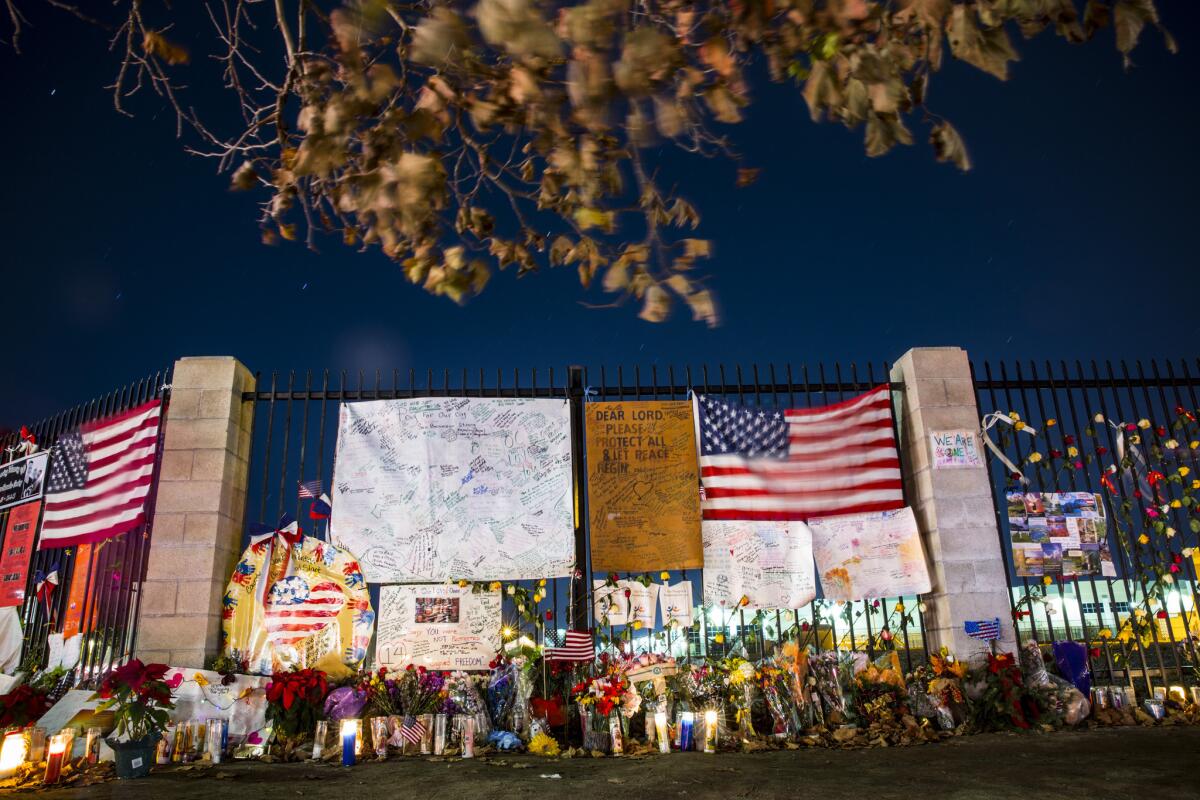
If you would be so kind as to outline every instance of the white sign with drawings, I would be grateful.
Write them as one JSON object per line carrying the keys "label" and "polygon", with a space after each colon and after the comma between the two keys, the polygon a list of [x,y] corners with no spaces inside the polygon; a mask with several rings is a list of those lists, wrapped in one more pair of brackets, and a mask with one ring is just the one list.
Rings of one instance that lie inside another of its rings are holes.
{"label": "white sign with drawings", "polygon": [[809,529],[803,522],[703,520],[702,535],[704,554],[703,583],[704,605],[735,608],[745,599],[746,606],[752,608],[801,608],[813,600],[816,592],[812,551],[812,537]]}
{"label": "white sign with drawings", "polygon": [[426,398],[348,403],[341,406],[332,498],[331,534],[335,542],[356,555],[368,582],[390,583],[415,581],[523,579],[568,576],[574,568],[574,545],[569,414],[567,400],[502,398]]}
{"label": "white sign with drawings", "polygon": [[471,588],[448,584],[390,585],[381,588],[375,650],[376,665],[399,671],[411,664],[433,670],[485,670],[501,644],[501,617],[502,599],[499,591],[474,592]]}

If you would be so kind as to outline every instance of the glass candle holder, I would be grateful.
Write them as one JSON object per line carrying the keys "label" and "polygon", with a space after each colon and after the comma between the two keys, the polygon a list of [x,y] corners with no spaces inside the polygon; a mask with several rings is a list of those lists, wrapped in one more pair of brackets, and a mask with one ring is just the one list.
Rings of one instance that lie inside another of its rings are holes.
{"label": "glass candle holder", "polygon": [[390,736],[390,719],[386,716],[377,716],[371,718],[370,722],[373,746],[376,757],[382,759],[386,759],[388,754],[388,740]]}
{"label": "glass candle holder", "polygon": [[212,764],[220,764],[223,759],[227,738],[228,722],[223,719],[212,719],[208,721],[206,734],[207,750]]}
{"label": "glass candle holder", "polygon": [[447,741],[448,729],[448,715],[444,713],[434,714],[433,755],[443,755]]}
{"label": "glass candle holder", "polygon": [[4,738],[3,744],[0,748],[0,776],[6,776],[11,774],[24,764],[28,750],[28,743],[24,732],[15,731],[7,734]]}
{"label": "glass candle holder", "polygon": [[312,755],[312,760],[320,760],[323,758],[326,741],[328,737],[328,720],[319,720],[316,724]]}
{"label": "glass candle holder", "polygon": [[667,719],[667,715],[665,711],[659,711],[654,714],[654,725],[660,753],[666,754],[670,752],[671,738],[668,730]]}
{"label": "glass candle holder", "polygon": [[355,766],[359,738],[358,733],[361,728],[361,720],[355,719],[347,719],[342,721],[341,726],[342,752],[342,766],[346,767]]}
{"label": "glass candle holder", "polygon": [[715,749],[717,739],[718,719],[718,712],[714,709],[707,709],[704,717],[705,721],[704,742],[703,752],[711,754],[716,752]]}
{"label": "glass candle holder", "polygon": [[476,718],[472,716],[468,716],[463,720],[462,727],[462,752],[461,754],[463,758],[474,758],[475,752]]}
{"label": "glass candle holder", "polygon": [[60,779],[63,762],[70,742],[72,738],[61,733],[51,738],[47,755],[47,764],[43,779],[43,785],[56,785]]}
{"label": "glass candle holder", "polygon": [[88,764],[96,764],[99,760],[99,747],[101,735],[101,729],[98,727],[89,727],[86,732],[85,747],[85,759]]}
{"label": "glass candle holder", "polygon": [[64,757],[64,762],[70,762],[73,757],[74,743],[76,736],[76,732],[74,728],[62,728],[59,735],[64,737],[65,744]]}
{"label": "glass candle holder", "polygon": [[29,761],[36,762],[44,760],[47,742],[46,729],[36,726],[28,729],[29,739],[29,744],[27,757]]}
{"label": "glass candle holder", "polygon": [[434,730],[434,714],[423,714],[418,717],[421,724],[421,730],[420,753],[424,755],[432,754]]}
{"label": "glass candle holder", "polygon": [[693,749],[693,742],[694,714],[690,711],[685,711],[680,714],[680,747],[681,751],[688,751]]}
{"label": "glass candle holder", "polygon": [[621,717],[619,712],[614,711],[610,714],[609,721],[610,750],[613,755],[623,755],[623,735]]}

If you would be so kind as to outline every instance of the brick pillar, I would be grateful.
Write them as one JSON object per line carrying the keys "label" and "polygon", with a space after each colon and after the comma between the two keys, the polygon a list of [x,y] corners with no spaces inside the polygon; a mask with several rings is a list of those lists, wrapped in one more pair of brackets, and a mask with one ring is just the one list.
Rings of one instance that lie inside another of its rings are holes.
{"label": "brick pillar", "polygon": [[150,552],[138,623],[137,654],[140,659],[185,667],[202,667],[205,657],[217,653],[220,639],[222,598],[233,567],[240,556],[254,405],[242,401],[242,391],[255,389],[255,379],[243,364],[231,357],[190,357],[176,361],[166,421],[164,449],[153,524]]}
{"label": "brick pillar", "polygon": [[930,435],[933,431],[978,430],[980,417],[966,351],[956,347],[915,348],[904,354],[894,366],[891,378],[906,385],[898,411],[906,493],[922,532],[931,569],[933,592],[926,596],[925,624],[931,651],[944,645],[961,658],[981,657],[988,645],[964,635],[963,621],[1001,618],[1001,650],[1013,650],[1016,644],[1003,551],[999,540],[993,496],[986,464],[977,468],[933,469]]}

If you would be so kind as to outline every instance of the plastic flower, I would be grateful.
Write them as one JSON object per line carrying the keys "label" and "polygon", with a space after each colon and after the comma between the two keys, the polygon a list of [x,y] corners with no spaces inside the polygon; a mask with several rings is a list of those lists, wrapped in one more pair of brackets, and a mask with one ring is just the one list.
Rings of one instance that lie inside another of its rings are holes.
{"label": "plastic flower", "polygon": [[895,613],[903,613],[905,610],[905,605],[901,602],[897,602],[895,606]]}
{"label": "plastic flower", "polygon": [[541,587],[545,587],[547,583],[546,578],[545,580],[544,578],[539,580],[538,586]]}
{"label": "plastic flower", "polygon": [[1170,504],[1170,507],[1176,509],[1180,508],[1183,505],[1179,499],[1173,499]]}
{"label": "plastic flower", "polygon": [[632,624],[632,628],[635,630],[640,630],[643,626],[642,620],[635,620]]}
{"label": "plastic flower", "polygon": [[1037,463],[1042,460],[1042,456],[1039,452],[1035,451],[1030,453],[1026,460],[1030,463]]}
{"label": "plastic flower", "polygon": [[1194,450],[1200,447],[1200,440],[1192,440],[1189,444],[1189,448]]}
{"label": "plastic flower", "polygon": [[1008,415],[1012,420],[1017,421],[1021,419],[1019,414],[1014,411],[1010,411]]}
{"label": "plastic flower", "polygon": [[1098,424],[1102,423],[1106,420],[1102,413],[1096,413],[1093,418],[1094,422]]}
{"label": "plastic flower", "polygon": [[555,757],[561,754],[558,742],[552,737],[543,732],[539,731],[539,733],[531,739],[528,745],[528,751],[535,755],[547,757]]}
{"label": "plastic flower", "polygon": [[1172,527],[1167,527],[1165,530],[1165,534],[1168,539],[1172,538],[1176,535],[1177,531]]}
{"label": "plastic flower", "polygon": [[515,595],[515,591],[516,589],[515,585],[510,584],[507,588],[507,593],[510,597]]}
{"label": "plastic flower", "polygon": [[1016,420],[1013,426],[1014,430],[1019,431],[1024,430],[1027,424],[1020,420]]}
{"label": "plastic flower", "polygon": [[1137,426],[1144,430],[1150,428],[1151,424],[1149,420],[1145,418],[1143,418],[1138,421]]}
{"label": "plastic flower", "polygon": [[1188,548],[1182,549],[1182,555],[1185,557],[1191,557],[1193,553],[1193,548]]}
{"label": "plastic flower", "polygon": [[1200,479],[1194,479],[1191,486],[1193,490],[1200,490]]}
{"label": "plastic flower", "polygon": [[1162,580],[1166,583],[1171,585],[1174,581],[1174,577],[1170,574],[1162,574]]}

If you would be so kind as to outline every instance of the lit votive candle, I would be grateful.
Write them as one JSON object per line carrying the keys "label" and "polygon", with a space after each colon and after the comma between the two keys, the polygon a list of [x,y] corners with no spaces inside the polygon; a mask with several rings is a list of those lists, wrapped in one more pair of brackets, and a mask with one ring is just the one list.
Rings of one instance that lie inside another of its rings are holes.
{"label": "lit votive candle", "polygon": [[58,783],[61,773],[63,761],[68,745],[68,737],[63,734],[58,734],[51,738],[48,750],[46,770],[43,781],[44,785],[52,785]]}
{"label": "lit votive candle", "polygon": [[342,745],[342,765],[347,767],[355,765],[356,761],[357,736],[359,720],[348,719],[342,721],[341,729]]}
{"label": "lit votive candle", "polygon": [[659,711],[654,714],[654,722],[659,751],[661,753],[666,754],[670,752],[670,738],[667,726],[667,715],[665,711]]}
{"label": "lit votive candle", "polygon": [[717,727],[718,715],[716,709],[709,709],[705,711],[705,726],[704,753],[715,753],[715,747],[717,736]]}
{"label": "lit votive candle", "polygon": [[25,762],[27,750],[27,740],[24,732],[10,732],[4,737],[3,745],[0,749],[0,777],[4,777],[12,774]]}

